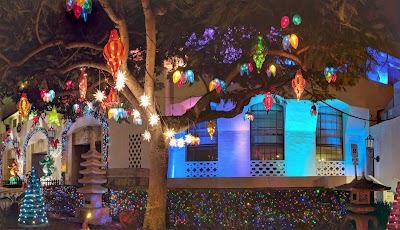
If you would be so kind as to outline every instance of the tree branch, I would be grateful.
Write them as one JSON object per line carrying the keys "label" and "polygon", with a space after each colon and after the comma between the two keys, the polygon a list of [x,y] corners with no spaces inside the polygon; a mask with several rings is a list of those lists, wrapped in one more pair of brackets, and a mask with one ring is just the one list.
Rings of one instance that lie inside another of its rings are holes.
{"label": "tree branch", "polygon": [[7,62],[8,65],[9,63],[10,65],[11,61],[1,53],[0,54],[0,58]]}
{"label": "tree branch", "polygon": [[299,57],[293,54],[289,53],[279,50],[269,50],[267,54],[268,55],[275,55],[285,57],[290,59],[294,61],[305,71],[307,71],[307,70],[302,64],[302,62]]}
{"label": "tree branch", "polygon": [[120,24],[122,19],[121,19],[117,16],[115,12],[110,5],[109,1],[107,0],[99,0],[100,3],[102,7],[107,14],[110,19],[117,25],[119,25]]}
{"label": "tree branch", "polygon": [[109,73],[111,73],[111,71],[107,65],[102,63],[98,63],[89,61],[79,61],[81,62],[72,63],[62,68],[54,69],[46,69],[46,73],[49,74],[63,74],[68,72],[74,69],[81,67],[90,67],[105,71]]}
{"label": "tree branch", "polygon": [[310,48],[310,45],[309,45],[305,47],[296,52],[296,55],[300,55],[302,53],[306,51]]}
{"label": "tree branch", "polygon": [[36,36],[40,44],[44,44],[43,43],[40,37],[39,30],[39,20],[42,9],[44,4],[45,4],[46,0],[43,0],[40,6],[36,19],[35,32],[36,30]]}

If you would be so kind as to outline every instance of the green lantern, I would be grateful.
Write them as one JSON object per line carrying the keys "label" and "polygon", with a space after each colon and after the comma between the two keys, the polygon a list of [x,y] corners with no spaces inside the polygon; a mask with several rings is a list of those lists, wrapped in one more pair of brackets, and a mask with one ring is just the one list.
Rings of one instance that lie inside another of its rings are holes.
{"label": "green lantern", "polygon": [[302,19],[300,15],[296,14],[297,15],[294,15],[292,20],[295,25],[299,25],[302,21]]}
{"label": "green lantern", "polygon": [[262,36],[258,36],[257,38],[258,40],[257,44],[255,48],[256,51],[253,57],[253,59],[256,64],[256,67],[259,74],[261,69],[263,64],[265,60],[265,55],[264,53],[265,49],[262,44],[263,38]]}

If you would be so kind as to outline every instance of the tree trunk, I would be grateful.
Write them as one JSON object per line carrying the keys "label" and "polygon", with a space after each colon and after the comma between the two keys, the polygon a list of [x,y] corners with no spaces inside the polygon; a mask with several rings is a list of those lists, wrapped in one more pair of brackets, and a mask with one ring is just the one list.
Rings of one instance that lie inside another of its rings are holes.
{"label": "tree trunk", "polygon": [[146,230],[162,230],[166,229],[166,216],[167,188],[167,180],[168,156],[168,145],[164,136],[162,129],[162,125],[160,124],[153,128],[150,132],[152,133],[152,139],[150,143],[150,153],[149,157],[150,163],[150,169],[149,184],[147,201],[146,212],[143,229]]}

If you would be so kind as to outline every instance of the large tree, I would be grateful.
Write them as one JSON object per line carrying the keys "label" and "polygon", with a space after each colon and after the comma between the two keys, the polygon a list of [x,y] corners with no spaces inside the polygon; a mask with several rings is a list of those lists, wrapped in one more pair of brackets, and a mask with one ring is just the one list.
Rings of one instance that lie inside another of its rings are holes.
{"label": "large tree", "polygon": [[[301,70],[307,82],[307,98],[316,101],[334,97],[334,93],[354,84],[365,75],[373,59],[370,48],[386,51],[391,49],[386,41],[390,38],[382,18],[374,5],[364,0],[293,1],[287,0],[276,1],[256,0],[204,0],[200,1],[184,0],[169,0],[115,1],[101,0],[93,3],[93,10],[86,22],[76,19],[72,12],[67,12],[65,4],[55,0],[39,1],[10,1],[0,8],[0,75],[1,79],[0,92],[2,97],[11,96],[17,101],[22,91],[29,92],[29,99],[39,111],[46,109],[39,96],[39,89],[55,89],[59,97],[54,102],[65,116],[74,120],[70,105],[78,100],[67,96],[78,91],[65,91],[65,81],[79,78],[79,67],[87,67],[89,75],[88,97],[98,87],[102,88],[113,84],[111,72],[102,55],[103,48],[108,40],[109,32],[115,28],[119,31],[121,41],[127,51],[122,61],[121,70],[125,72],[127,77],[122,100],[139,110],[147,121],[151,114],[158,112],[155,103],[144,109],[139,106],[139,97],[145,94],[154,102],[154,91],[163,86],[157,83],[157,73],[163,69],[162,61],[170,57],[181,57],[196,74],[196,78],[207,90],[210,79],[217,76],[228,84],[227,92],[205,91],[195,105],[180,116],[163,116],[164,122],[149,128],[152,135],[149,155],[150,163],[150,176],[144,229],[166,229],[166,198],[167,194],[166,179],[168,152],[168,142],[163,134],[168,127],[178,132],[187,129],[189,125],[219,118],[230,118],[240,114],[252,96],[268,92],[288,98],[293,98],[292,80],[297,70]],[[251,62],[256,69],[253,57],[256,51],[257,36],[262,36],[265,49],[261,52],[265,60],[260,72],[256,71],[245,77],[239,75],[241,64]],[[299,37],[299,48],[286,50],[282,49],[282,37],[294,33]],[[301,15],[303,22],[297,26],[292,24],[283,30],[280,26],[281,17],[287,14],[290,18],[295,14]],[[236,106],[228,111],[211,111],[210,102],[218,103],[225,99],[232,101]],[[338,71],[338,80],[329,84],[326,80],[323,73],[326,66],[335,67]],[[277,77],[267,77],[265,71],[272,62],[277,66]]]}

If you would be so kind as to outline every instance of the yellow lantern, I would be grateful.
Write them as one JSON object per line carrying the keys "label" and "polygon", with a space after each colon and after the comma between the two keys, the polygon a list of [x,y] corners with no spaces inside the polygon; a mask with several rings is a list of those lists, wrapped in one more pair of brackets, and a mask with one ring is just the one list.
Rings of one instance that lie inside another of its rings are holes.
{"label": "yellow lantern", "polygon": [[292,81],[292,86],[295,92],[297,99],[297,101],[299,101],[302,93],[303,93],[304,89],[306,85],[306,82],[301,73],[301,70],[297,70],[295,77]]}
{"label": "yellow lantern", "polygon": [[21,120],[22,125],[28,115],[31,108],[31,103],[28,101],[26,93],[22,93],[20,100],[17,104],[17,107]]}
{"label": "yellow lantern", "polygon": [[296,34],[292,34],[290,37],[290,42],[291,46],[295,49],[297,49],[298,45],[298,38]]}
{"label": "yellow lantern", "polygon": [[209,121],[206,126],[208,132],[210,136],[211,141],[213,139],[213,135],[215,132],[216,126],[214,122],[213,121]]}

